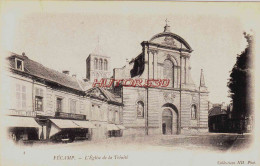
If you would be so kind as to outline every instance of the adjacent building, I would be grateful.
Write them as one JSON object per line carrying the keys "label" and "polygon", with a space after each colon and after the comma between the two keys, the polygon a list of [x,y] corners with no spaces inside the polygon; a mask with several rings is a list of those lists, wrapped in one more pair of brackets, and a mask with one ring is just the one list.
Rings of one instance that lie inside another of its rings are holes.
{"label": "adjacent building", "polygon": [[[7,59],[5,77],[4,81],[8,86],[10,90],[7,90],[6,99],[7,106],[5,111],[6,117],[6,125],[9,130],[9,135],[15,140],[29,140],[46,139],[59,140],[92,139],[106,138],[110,135],[110,131],[117,131],[124,129],[123,125],[118,127],[121,123],[120,115],[122,110],[122,103],[115,98],[111,93],[104,89],[90,89],[91,83],[78,79],[75,75],[71,76],[68,71],[58,72],[28,58],[25,54],[19,55],[11,52]],[[91,92],[99,91],[98,97]],[[112,121],[107,117],[112,116]],[[115,128],[111,130],[111,125]]]}
{"label": "adjacent building", "polygon": [[230,113],[228,109],[227,111],[227,107],[226,107],[222,104],[215,104],[212,106],[214,107],[209,110],[208,124],[209,128],[209,132],[228,132],[229,130],[229,122],[228,124],[230,117]]}

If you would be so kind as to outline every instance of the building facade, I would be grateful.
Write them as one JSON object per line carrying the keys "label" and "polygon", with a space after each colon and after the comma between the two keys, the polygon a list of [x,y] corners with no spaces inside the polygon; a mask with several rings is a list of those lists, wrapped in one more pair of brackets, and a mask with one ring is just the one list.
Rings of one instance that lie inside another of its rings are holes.
{"label": "building facade", "polygon": [[[77,77],[68,75],[68,72],[62,73],[48,68],[28,58],[25,54],[21,55],[10,53],[6,60],[7,60],[6,67],[5,65],[4,81],[8,86],[6,98],[6,107],[4,113],[7,120],[5,125],[8,129],[9,136],[16,140],[36,140],[40,139],[47,140],[65,140],[67,139],[73,141],[76,139],[90,139],[107,138],[111,130],[111,124],[114,128],[113,131],[115,130],[120,132],[124,127],[119,125],[121,124],[120,117],[122,104],[109,92],[104,89],[99,90],[103,98],[97,97],[89,93],[94,89],[87,89],[90,83],[79,79]],[[117,113],[112,115],[114,119],[117,115],[116,121],[108,121],[108,110],[116,111]]]}
{"label": "building facade", "polygon": [[164,32],[155,35],[148,41],[141,42],[142,47],[142,51],[137,57],[133,59],[122,68],[114,69],[114,79],[132,79],[151,80],[168,79],[169,83],[167,87],[136,87],[122,86],[118,88],[115,88],[117,93],[121,95],[124,104],[123,111],[123,124],[127,129],[124,133],[125,135],[138,134],[136,135],[163,134],[175,134],[195,132],[208,130],[208,95],[209,93],[205,84],[203,70],[201,72],[200,85],[197,87],[194,83],[191,77],[191,71],[190,60],[192,51],[193,51],[189,44],[181,37],[171,32],[170,31],[170,26],[166,24],[164,28]]}
{"label": "building facade", "polygon": [[212,106],[214,107],[209,110],[208,124],[209,128],[209,132],[220,132],[224,133],[225,132],[229,132],[229,128],[228,124],[230,117],[230,111],[226,109],[228,108],[226,107],[224,107],[223,104],[215,104]]}
{"label": "building facade", "polygon": [[208,116],[209,106],[208,95],[209,93],[205,84],[203,70],[201,70],[200,82],[198,87],[193,81],[191,77],[191,70],[190,61],[192,49],[188,43],[181,37],[175,34],[170,31],[170,26],[166,24],[163,32],[155,35],[148,41],[142,41],[142,52],[135,58],[128,62],[124,67],[114,69],[112,78],[116,80],[123,80],[134,79],[145,82],[148,80],[167,80],[167,86],[129,86],[121,85],[108,88],[96,87],[91,86],[95,79],[110,78],[110,58],[99,53],[91,53],[86,60],[86,78],[84,81],[79,79],[75,76],[70,76],[68,70],[62,73],[48,68],[39,63],[28,58],[25,54],[21,55],[12,53],[8,56],[6,69],[7,69],[5,82],[11,87],[7,91],[6,102],[8,106],[5,113],[12,123],[8,125],[10,137],[17,140],[20,139],[28,140],[29,139],[74,140],[78,138],[87,139],[103,139],[115,136],[122,136],[124,130],[124,135],[145,135],[158,134],[171,135],[184,133],[195,133],[203,131],[208,131]]}

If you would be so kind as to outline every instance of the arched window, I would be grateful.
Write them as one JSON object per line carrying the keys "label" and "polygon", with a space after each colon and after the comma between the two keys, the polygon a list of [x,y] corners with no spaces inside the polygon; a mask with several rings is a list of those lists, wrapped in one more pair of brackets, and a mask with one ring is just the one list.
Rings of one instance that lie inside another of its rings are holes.
{"label": "arched window", "polygon": [[96,57],[94,60],[94,69],[98,69],[98,59]]}
{"label": "arched window", "polygon": [[142,101],[138,101],[137,104],[137,117],[142,118],[144,118],[144,103]]}
{"label": "arched window", "polygon": [[197,108],[195,104],[194,103],[191,107],[191,119],[195,119],[193,120],[197,119]]}
{"label": "arched window", "polygon": [[103,70],[103,60],[101,59],[99,59],[99,70]]}
{"label": "arched window", "polygon": [[104,61],[104,70],[106,70],[107,72],[108,68],[108,64],[106,58]]}
{"label": "arched window", "polygon": [[96,73],[95,75],[95,79],[100,80],[100,76],[99,73]]}
{"label": "arched window", "polygon": [[169,79],[170,82],[169,83],[168,87],[174,87],[174,65],[170,60],[166,59],[164,62],[163,67],[163,75],[165,79]]}

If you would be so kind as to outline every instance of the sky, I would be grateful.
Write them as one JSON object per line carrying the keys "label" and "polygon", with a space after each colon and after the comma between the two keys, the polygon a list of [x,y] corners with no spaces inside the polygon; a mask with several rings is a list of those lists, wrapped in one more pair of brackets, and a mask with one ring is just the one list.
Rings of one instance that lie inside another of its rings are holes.
{"label": "sky", "polygon": [[126,59],[131,59],[137,56],[142,50],[140,43],[143,41],[147,41],[154,35],[163,31],[166,17],[170,22],[171,31],[185,39],[194,50],[191,54],[191,74],[195,84],[199,85],[200,69],[204,69],[205,82],[210,92],[209,99],[213,103],[229,102],[227,84],[230,72],[235,63],[237,54],[244,50],[246,46],[246,41],[243,36],[243,31],[250,31],[254,25],[246,18],[252,17],[259,10],[259,6],[241,5],[241,3],[204,3],[142,2],[46,2],[6,2],[2,4],[1,23],[1,45],[7,50],[19,54],[25,53],[29,58],[58,71],[69,70],[71,74],[77,74],[77,77],[84,78],[86,74],[86,59],[90,53],[94,51],[98,44],[99,38],[99,44],[104,54],[111,57],[111,69],[123,67],[126,63]]}

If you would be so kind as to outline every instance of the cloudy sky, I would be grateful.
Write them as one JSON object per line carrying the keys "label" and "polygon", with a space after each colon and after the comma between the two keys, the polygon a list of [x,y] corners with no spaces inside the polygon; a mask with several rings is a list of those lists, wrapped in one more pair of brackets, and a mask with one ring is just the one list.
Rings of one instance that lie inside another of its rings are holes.
{"label": "cloudy sky", "polygon": [[231,70],[235,62],[237,54],[244,50],[246,43],[243,35],[243,31],[248,31],[255,25],[247,18],[252,18],[257,10],[259,11],[259,6],[249,6],[249,4],[233,3],[191,3],[155,2],[151,3],[141,2],[62,2],[5,2],[2,6],[2,19],[1,24],[2,30],[1,43],[4,48],[8,50],[20,54],[24,51],[28,57],[58,71],[67,70],[81,78],[85,77],[86,73],[85,61],[89,54],[93,52],[97,46],[98,40],[104,54],[111,57],[111,64],[112,68],[122,67],[125,63],[126,58],[131,59],[138,55],[141,51],[141,42],[149,40],[154,35],[163,31],[166,17],[170,22],[171,31],[183,37],[190,45],[194,51],[191,55],[192,76],[195,83],[199,84],[200,69],[204,69],[205,78],[206,84],[210,91],[210,99],[212,103],[229,102],[228,94],[227,81]]}

